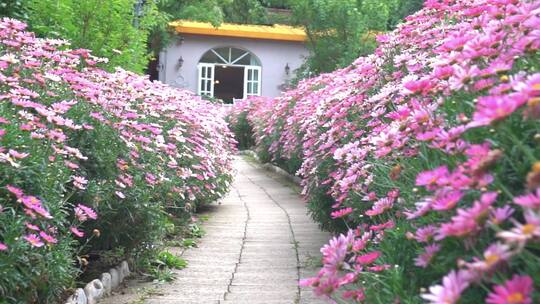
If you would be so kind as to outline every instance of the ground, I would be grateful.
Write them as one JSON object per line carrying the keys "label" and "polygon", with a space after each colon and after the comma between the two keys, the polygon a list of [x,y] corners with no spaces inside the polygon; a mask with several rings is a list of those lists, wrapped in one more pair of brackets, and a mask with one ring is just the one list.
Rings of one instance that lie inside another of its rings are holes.
{"label": "ground", "polygon": [[286,181],[239,157],[235,162],[236,174],[231,192],[216,206],[209,211],[209,219],[204,226],[206,234],[197,247],[180,253],[189,263],[186,269],[176,271],[177,278],[174,282],[157,287],[149,284],[133,281],[125,294],[118,294],[99,302],[107,304],[133,303],[164,304],[227,303],[274,304],[328,303],[313,296],[310,289],[298,288],[298,279],[315,275],[320,258],[320,247],[329,240],[329,234],[320,231],[317,226],[306,213],[306,206],[298,194]]}

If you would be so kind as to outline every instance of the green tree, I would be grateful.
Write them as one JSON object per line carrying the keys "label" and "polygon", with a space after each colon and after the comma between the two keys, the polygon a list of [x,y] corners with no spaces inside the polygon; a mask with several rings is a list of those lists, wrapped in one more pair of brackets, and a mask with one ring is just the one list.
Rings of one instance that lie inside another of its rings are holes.
{"label": "green tree", "polygon": [[139,15],[135,15],[136,4],[140,4],[138,0],[112,0],[108,1],[102,0],[29,0],[25,5],[28,12],[28,22],[32,30],[41,36],[71,40],[72,48],[83,48],[92,50],[93,54],[97,56],[109,58],[109,63],[106,67],[111,69],[117,66],[140,73],[144,71],[148,61],[147,40],[150,28],[154,27],[158,21],[159,15],[154,1],[147,1]]}
{"label": "green tree", "polygon": [[308,47],[311,53],[299,74],[300,78],[310,75],[331,71],[348,65],[360,56],[372,52],[375,46],[373,33],[387,31],[396,26],[404,17],[421,8],[423,0],[290,0],[289,4],[293,11],[294,20],[296,24],[304,27],[308,36]]}
{"label": "green tree", "polygon": [[9,17],[24,20],[27,18],[26,12],[24,4],[25,0],[0,0],[0,17]]}

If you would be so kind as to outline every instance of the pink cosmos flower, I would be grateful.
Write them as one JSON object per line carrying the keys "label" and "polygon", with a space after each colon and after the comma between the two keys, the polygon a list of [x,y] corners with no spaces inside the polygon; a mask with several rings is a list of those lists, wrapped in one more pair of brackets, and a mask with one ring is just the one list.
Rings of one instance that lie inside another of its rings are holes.
{"label": "pink cosmos flower", "polygon": [[153,174],[149,173],[146,173],[145,175],[145,179],[148,184],[151,185],[155,185],[157,183],[157,179],[156,178]]}
{"label": "pink cosmos flower", "polygon": [[71,232],[76,236],[80,238],[84,236],[84,232],[80,231],[78,228],[74,227],[70,227]]}
{"label": "pink cosmos flower", "polygon": [[42,238],[50,244],[54,244],[57,243],[57,239],[50,235],[42,231],[39,234],[41,238]]}
{"label": "pink cosmos flower", "polygon": [[371,264],[377,260],[380,257],[381,253],[380,251],[374,251],[372,252],[371,252],[361,256],[359,256],[356,258],[356,262],[362,265],[367,265]]}
{"label": "pink cosmos flower", "polygon": [[[85,217],[84,218],[83,222],[86,218],[87,217],[94,220],[97,219],[97,213],[91,208],[81,204],[78,204],[76,208],[75,206],[75,213],[79,218],[79,216]],[[81,215],[78,215],[76,214],[80,214]]]}
{"label": "pink cosmos flower", "polygon": [[507,205],[506,206],[498,208],[492,209],[490,213],[489,220],[490,223],[494,225],[499,225],[508,219],[514,213],[514,209]]}
{"label": "pink cosmos flower", "polygon": [[343,265],[345,259],[348,252],[348,249],[354,239],[354,235],[352,230],[350,230],[347,235],[342,234],[338,236],[331,239],[328,244],[324,245],[321,249],[321,253],[323,254],[322,262],[323,260],[323,270],[327,273],[333,274],[340,270]]}
{"label": "pink cosmos flower", "polygon": [[516,243],[520,246],[524,246],[526,242],[533,238],[540,237],[540,215],[532,210],[530,209],[525,212],[524,217],[525,215],[526,224],[524,224],[514,221],[515,227],[508,231],[502,231],[497,233],[498,237],[508,242],[512,243]]}
{"label": "pink cosmos flower", "polygon": [[445,189],[438,191],[436,196],[432,202],[432,210],[443,211],[453,209],[461,199],[464,195],[461,191],[455,190]]}
{"label": "pink cosmos flower", "polygon": [[523,207],[534,209],[540,209],[540,188],[537,188],[535,192],[520,196],[514,198],[514,203],[515,203]]}
{"label": "pink cosmos flower", "polygon": [[515,253],[508,245],[500,243],[496,243],[491,245],[484,251],[483,256],[483,260],[476,258],[474,262],[468,263],[465,264],[468,269],[480,272],[480,274],[491,271],[496,267],[502,263],[510,259]]}
{"label": "pink cosmos flower", "polygon": [[367,210],[365,213],[366,215],[371,217],[382,214],[383,213],[387,210],[392,209],[393,205],[394,198],[385,197],[381,199],[380,199],[374,203],[371,210]]}
{"label": "pink cosmos flower", "polygon": [[24,195],[22,189],[9,185],[8,186],[7,184],[6,189],[13,194],[19,199],[21,199]]}
{"label": "pink cosmos flower", "polygon": [[503,285],[497,285],[493,287],[493,291],[490,293],[486,299],[486,304],[532,304],[531,294],[533,291],[533,281],[530,277],[526,275],[524,276],[514,275],[511,280],[506,281]]}
{"label": "pink cosmos flower", "polygon": [[433,185],[441,185],[445,183],[449,172],[447,166],[442,166],[432,170],[426,171],[419,173],[416,179],[416,186],[425,186],[429,189],[433,189]]}
{"label": "pink cosmos flower", "polygon": [[431,242],[435,233],[437,228],[433,225],[428,225],[417,229],[413,237],[416,241],[426,243]]}
{"label": "pink cosmos flower", "polygon": [[8,246],[1,242],[0,243],[0,251],[4,251],[8,250]]}
{"label": "pink cosmos flower", "polygon": [[74,176],[73,179],[73,183],[75,187],[81,190],[82,190],[86,189],[86,185],[88,182],[84,177],[78,176]]}
{"label": "pink cosmos flower", "polygon": [[489,208],[495,201],[498,194],[495,192],[487,192],[482,195],[479,201],[476,201],[471,208],[465,209],[458,209],[457,214],[451,220],[451,222],[442,224],[438,232],[436,239],[441,240],[449,236],[464,237],[469,236],[481,230],[485,220],[487,217]]}
{"label": "pink cosmos flower", "polygon": [[440,251],[441,247],[439,244],[432,244],[425,247],[425,252],[421,254],[416,258],[415,259],[415,265],[420,267],[425,268],[429,265],[436,253]]}
{"label": "pink cosmos flower", "polygon": [[27,157],[31,154],[27,153],[21,153],[15,150],[11,149],[9,150],[9,154],[13,157],[17,159],[22,159]]}
{"label": "pink cosmos flower", "polygon": [[365,296],[364,289],[360,289],[356,290],[349,290],[344,292],[343,294],[343,298],[346,299],[350,299],[356,302],[361,302],[365,300]]}
{"label": "pink cosmos flower", "polygon": [[460,298],[462,293],[470,284],[468,280],[469,276],[467,272],[463,270],[456,271],[452,271],[442,279],[442,285],[436,285],[429,288],[430,293],[422,294],[421,293],[421,297],[426,300],[431,304],[453,304],[457,303]]}
{"label": "pink cosmos flower", "polygon": [[333,219],[345,217],[347,215],[353,212],[353,209],[349,207],[348,207],[346,208],[345,208],[335,211],[331,213],[331,216]]}
{"label": "pink cosmos flower", "polygon": [[490,125],[492,123],[503,119],[510,115],[520,107],[527,102],[527,98],[523,95],[519,94],[510,94],[512,95],[498,96],[491,96],[479,97],[476,107],[476,111],[473,115],[473,120],[469,123],[469,127],[474,127]]}
{"label": "pink cosmos flower", "polygon": [[30,234],[25,236],[24,235],[24,239],[30,243],[32,247],[42,247],[44,244],[39,237],[35,234]]}
{"label": "pink cosmos flower", "polygon": [[35,231],[40,231],[40,228],[39,227],[35,225],[30,223],[27,223],[25,224],[28,229]]}

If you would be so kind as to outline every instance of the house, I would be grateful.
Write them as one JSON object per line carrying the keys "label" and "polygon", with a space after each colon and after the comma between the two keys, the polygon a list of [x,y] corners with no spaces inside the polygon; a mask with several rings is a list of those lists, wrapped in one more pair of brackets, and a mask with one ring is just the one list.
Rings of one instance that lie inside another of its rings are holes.
{"label": "house", "polygon": [[170,45],[160,55],[158,68],[159,72],[159,80],[173,86],[189,89],[198,94],[221,99],[228,104],[237,99],[242,99],[252,96],[261,96],[275,97],[279,95],[282,90],[286,88],[293,77],[294,71],[301,66],[308,53],[305,43],[307,35],[303,29],[284,25],[245,25],[225,23],[216,28],[209,23],[180,20],[169,24],[177,35]]}

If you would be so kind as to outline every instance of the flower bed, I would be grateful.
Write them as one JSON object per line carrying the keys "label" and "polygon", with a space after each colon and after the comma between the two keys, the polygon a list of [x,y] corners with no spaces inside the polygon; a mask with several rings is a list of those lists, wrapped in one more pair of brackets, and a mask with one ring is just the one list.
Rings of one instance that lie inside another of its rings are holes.
{"label": "flower bed", "polygon": [[92,256],[108,250],[123,248],[126,255],[137,255],[149,249],[164,236],[169,217],[188,218],[198,206],[212,202],[226,192],[231,179],[232,155],[230,149],[233,140],[220,109],[184,90],[179,90],[120,69],[111,74],[92,66],[105,59],[93,57],[87,50],[68,50],[65,41],[38,39],[25,30],[26,25],[13,19],[1,19],[0,24],[0,273],[0,298],[10,302],[54,302],[66,294],[66,288],[73,287],[76,276]]}
{"label": "flower bed", "polygon": [[298,87],[273,100],[258,98],[232,111],[232,116],[244,115],[254,132],[257,152],[302,177],[304,194],[312,215],[323,227],[341,233],[321,249],[324,265],[317,277],[307,279],[301,284],[313,286],[317,294],[351,302],[384,303],[537,303],[540,297],[532,286],[540,284],[540,150],[538,146],[540,139],[540,1],[494,0],[427,0],[423,10],[411,16],[393,32],[378,37],[379,47],[373,55],[357,59],[350,67],[301,82]]}

